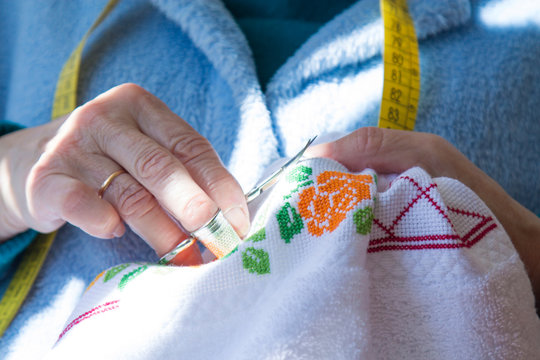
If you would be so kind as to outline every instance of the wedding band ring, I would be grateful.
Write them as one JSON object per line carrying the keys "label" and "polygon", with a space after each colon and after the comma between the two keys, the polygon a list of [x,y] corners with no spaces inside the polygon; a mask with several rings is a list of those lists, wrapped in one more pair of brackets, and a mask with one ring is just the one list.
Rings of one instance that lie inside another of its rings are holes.
{"label": "wedding band ring", "polygon": [[116,177],[126,172],[123,168],[112,173],[102,184],[98,191],[98,196],[100,199],[103,198],[104,193],[111,184]]}

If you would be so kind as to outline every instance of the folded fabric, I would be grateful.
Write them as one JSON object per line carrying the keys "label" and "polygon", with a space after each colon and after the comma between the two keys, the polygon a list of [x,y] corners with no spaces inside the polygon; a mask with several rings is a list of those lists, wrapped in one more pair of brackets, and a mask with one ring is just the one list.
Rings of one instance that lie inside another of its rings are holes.
{"label": "folded fabric", "polygon": [[535,313],[532,289],[522,263],[504,229],[483,202],[469,189],[458,181],[447,178],[431,178],[423,169],[413,168],[396,177],[377,176],[371,169],[354,175],[338,163],[325,159],[310,159],[302,162],[282,178],[258,209],[253,220],[252,233],[236,250],[224,258],[196,267],[171,267],[145,263],[122,264],[104,271],[92,282],[60,334],[48,358],[107,359],[243,359],[280,358],[329,359],[378,358],[391,359],[536,358],[540,353],[540,321]]}

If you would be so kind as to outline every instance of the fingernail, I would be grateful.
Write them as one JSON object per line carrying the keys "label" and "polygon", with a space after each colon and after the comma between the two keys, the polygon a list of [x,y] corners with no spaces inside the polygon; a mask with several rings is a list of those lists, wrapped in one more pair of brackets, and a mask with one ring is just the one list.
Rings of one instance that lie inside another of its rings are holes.
{"label": "fingernail", "polygon": [[113,235],[118,238],[119,237],[120,237],[124,234],[125,230],[125,228],[123,224],[119,224],[113,232]]}
{"label": "fingernail", "polygon": [[249,230],[250,224],[249,218],[245,211],[240,207],[235,207],[228,210],[224,213],[225,218],[229,221],[239,235],[243,237],[247,234]]}

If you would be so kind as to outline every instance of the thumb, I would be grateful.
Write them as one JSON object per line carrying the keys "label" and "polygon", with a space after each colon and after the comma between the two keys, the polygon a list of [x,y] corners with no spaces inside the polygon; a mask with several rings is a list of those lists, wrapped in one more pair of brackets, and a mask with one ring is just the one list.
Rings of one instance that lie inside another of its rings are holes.
{"label": "thumb", "polygon": [[380,173],[400,173],[414,166],[420,166],[430,173],[434,170],[433,166],[445,140],[436,135],[423,133],[372,127],[365,127],[357,130],[348,135],[333,142],[321,144],[311,147],[305,152],[308,157],[322,157],[336,160],[352,171],[360,171],[366,168],[370,168]]}

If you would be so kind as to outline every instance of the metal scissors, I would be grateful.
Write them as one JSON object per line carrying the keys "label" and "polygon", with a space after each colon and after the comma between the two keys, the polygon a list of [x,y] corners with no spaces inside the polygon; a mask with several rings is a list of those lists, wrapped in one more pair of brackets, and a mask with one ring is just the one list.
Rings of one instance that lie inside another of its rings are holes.
{"label": "metal scissors", "polygon": [[[178,254],[192,245],[197,240],[203,243],[216,257],[220,258],[226,255],[235,249],[242,241],[228,222],[223,215],[220,208],[215,215],[205,224],[198,229],[190,233],[190,238],[183,241],[172,250],[160,259],[159,264],[169,264]],[[283,173],[296,165],[300,160],[307,149],[313,142],[316,138],[316,136],[309,139],[305,146],[292,158],[277,170],[245,194],[246,200],[248,204],[277,183]]]}
{"label": "metal scissors", "polygon": [[272,187],[279,180],[280,176],[290,168],[296,165],[299,161],[309,146],[313,143],[317,136],[313,136],[315,137],[310,138],[306,144],[297,154],[281,167],[247,193],[245,194],[246,200],[248,204],[263,193]]}

